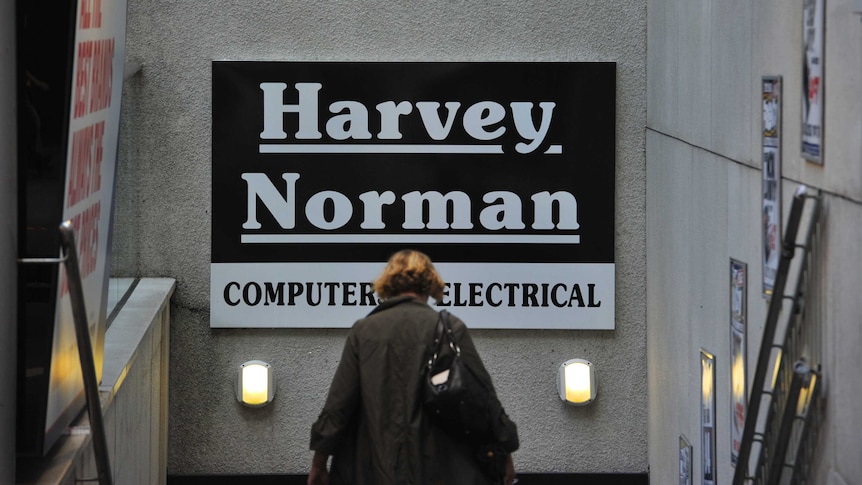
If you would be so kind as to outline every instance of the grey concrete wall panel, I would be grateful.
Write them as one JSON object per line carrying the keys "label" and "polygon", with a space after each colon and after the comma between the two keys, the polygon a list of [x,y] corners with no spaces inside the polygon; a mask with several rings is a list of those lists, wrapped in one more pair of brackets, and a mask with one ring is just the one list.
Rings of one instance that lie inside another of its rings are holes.
{"label": "grey concrete wall panel", "polygon": [[[677,477],[678,437],[681,432],[695,445],[695,470],[700,468],[700,419],[699,412],[700,386],[699,349],[703,348],[716,356],[717,455],[718,463],[730,463],[730,391],[729,262],[732,258],[748,263],[748,373],[750,382],[767,308],[760,287],[759,172],[744,164],[728,163],[720,157],[656,133],[649,133],[647,138],[648,178],[648,318],[650,413],[649,427],[651,478],[656,483],[665,483]],[[727,469],[718,467],[720,481],[731,478]]]}
{"label": "grey concrete wall panel", "polygon": [[858,403],[862,391],[851,370],[862,338],[862,306],[858,294],[862,264],[858,241],[862,238],[859,222],[862,212],[862,105],[858,86],[862,83],[862,29],[847,0],[829,0],[826,9],[825,163],[821,166],[801,160],[800,149],[802,16],[801,5],[771,0],[754,4],[652,0],[648,2],[647,227],[647,305],[649,381],[649,458],[652,483],[675,483],[678,479],[678,438],[681,432],[694,444],[694,477],[700,479],[700,436],[698,410],[700,384],[697,351],[702,347],[716,354],[719,482],[731,480],[730,441],[729,346],[727,268],[729,257],[748,262],[748,377],[751,384],[768,302],[761,296],[761,246],[760,81],[766,75],[783,75],[782,206],[785,219],[793,191],[804,183],[812,194],[822,189],[826,213],[822,311],[828,400],[811,483],[852,483],[859,477],[862,442],[847,424],[862,420]]}
{"label": "grey concrete wall panel", "polygon": [[[860,422],[862,416],[859,401],[862,396],[862,381],[859,377],[859,350],[862,346],[862,301],[858,296],[862,284],[862,247],[859,243],[861,230],[852,221],[862,221],[862,204],[858,201],[851,201],[838,197],[829,197],[828,202],[826,253],[831,254],[825,270],[828,277],[823,286],[827,297],[825,318],[828,323],[824,333],[826,360],[831,371],[826,380],[828,400],[826,413],[828,431],[822,442],[824,455],[831,458],[824,461],[818,470],[817,483],[833,483],[831,475],[842,476],[848,485],[862,476],[862,463],[859,459],[862,443],[855,427],[847,424]],[[838,225],[849,226],[839,230]]]}

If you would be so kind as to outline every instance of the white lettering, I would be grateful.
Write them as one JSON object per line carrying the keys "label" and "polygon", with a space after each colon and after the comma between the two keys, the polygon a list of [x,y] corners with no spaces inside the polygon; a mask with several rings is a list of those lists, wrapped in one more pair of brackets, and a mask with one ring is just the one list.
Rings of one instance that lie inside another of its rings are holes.
{"label": "white lettering", "polygon": [[505,132],[505,127],[498,127],[496,130],[488,132],[485,128],[500,122],[505,118],[505,109],[498,103],[488,101],[484,101],[475,104],[467,109],[464,115],[464,126],[465,130],[469,135],[478,140],[490,140],[498,138]]}
{"label": "white lettering", "polygon": [[547,230],[554,229],[553,218],[553,203],[557,202],[559,210],[558,222],[555,227],[558,229],[579,229],[579,224],[577,220],[577,202],[575,198],[571,193],[559,191],[551,194],[547,191],[534,194],[531,198],[534,202],[534,221],[532,225],[533,229]]}
{"label": "white lettering", "polygon": [[547,134],[549,128],[553,110],[556,104],[552,102],[542,102],[538,104],[542,112],[542,117],[539,128],[536,129],[532,119],[532,115],[533,103],[527,102],[513,102],[511,105],[516,131],[525,139],[530,140],[529,144],[521,143],[517,143],[515,147],[519,153],[530,153],[536,149],[542,142]]}
{"label": "white lettering", "polygon": [[441,122],[438,112],[440,105],[438,102],[417,102],[416,104],[427,132],[433,140],[445,140],[448,136],[454,123],[455,117],[460,106],[460,102],[450,102],[444,103],[447,110],[446,123]]}
{"label": "white lettering", "polygon": [[[321,83],[296,83],[297,104],[285,104],[284,99],[287,83],[267,82],[259,84],[263,94],[263,130],[260,134],[261,140],[282,140],[288,138],[288,133],[284,130],[285,114],[294,112],[298,118],[298,130],[295,134],[296,140],[318,140],[324,137],[319,129],[319,94],[323,87]],[[334,140],[367,140],[372,138],[368,108],[359,101],[343,100],[330,103],[329,111],[334,115],[326,121],[325,130],[328,136]],[[542,145],[549,131],[556,102],[540,102],[541,118],[537,126],[532,116],[535,102],[513,102],[509,105],[515,130],[523,140],[515,144],[515,151],[524,154],[531,153]],[[480,101],[466,108],[462,117],[464,132],[477,141],[488,141],[497,139],[504,135],[507,129],[505,123],[507,112],[505,106],[493,101]],[[436,101],[418,101],[415,105],[427,134],[431,140],[440,141],[446,140],[450,134],[457,118],[461,103],[447,100],[444,105],[445,112],[441,114],[441,103]],[[408,101],[397,102],[388,100],[375,105],[380,117],[380,129],[376,136],[379,140],[399,140],[403,138],[401,131],[401,119],[413,113],[415,106]],[[553,145],[546,153],[561,154],[561,145]]]}
{"label": "white lettering", "polygon": [[[337,229],[344,226],[351,219],[353,212],[353,208],[349,199],[344,195],[335,191],[322,191],[315,194],[307,201],[305,211],[307,219],[314,225],[321,229],[330,230]],[[326,201],[331,201],[333,205],[333,214],[331,220],[327,220],[324,213]]]}
{"label": "white lettering", "polygon": [[[450,229],[470,229],[474,226],[471,222],[471,202],[469,197],[466,193],[459,191],[449,192],[445,196],[439,192],[433,191],[422,193],[414,191],[401,196],[405,203],[405,215],[402,227],[406,229]],[[423,217],[424,203],[428,201],[428,223],[426,224]],[[449,204],[451,201],[453,218],[451,225],[448,223],[447,216]]]}
{"label": "white lettering", "polygon": [[400,131],[399,116],[403,115],[407,115],[411,113],[413,109],[412,105],[406,101],[402,101],[396,105],[393,101],[388,101],[377,105],[377,109],[381,114],[381,128],[377,138],[382,139],[401,139],[402,135]]}
{"label": "white lettering", "polygon": [[480,216],[480,222],[484,228],[493,230],[506,229],[524,229],[525,226],[522,220],[522,205],[520,197],[511,192],[505,191],[493,191],[485,194],[483,197],[484,202],[490,204],[497,201],[501,201],[501,203],[496,205],[490,205],[481,211]]}
{"label": "white lettering", "polygon": [[287,86],[285,83],[261,83],[260,87],[264,94],[264,130],[260,135],[261,139],[287,139],[287,134],[283,129],[284,113],[297,113],[299,117],[299,130],[296,134],[296,139],[319,139],[323,136],[318,130],[318,93],[323,85],[319,83],[297,83],[296,88],[299,94],[299,105],[284,105],[283,94]]}
{"label": "white lettering", "polygon": [[[466,192],[452,191],[445,194],[435,191],[422,192],[412,191],[400,196],[404,203],[402,228],[415,230],[430,229],[468,230],[473,228],[472,217],[472,200]],[[267,175],[262,173],[243,173],[242,178],[247,182],[247,219],[242,225],[243,229],[262,229],[257,216],[258,200],[282,229],[294,229],[296,225],[296,183],[300,176],[296,173],[282,173],[282,179],[286,182],[284,195],[278,190]],[[575,230],[580,228],[577,218],[577,201],[572,193],[561,191],[552,193],[544,191],[532,195],[534,210],[532,228],[539,230]],[[353,203],[345,194],[331,190],[325,190],[313,194],[306,200],[304,213],[309,223],[320,229],[331,230],[342,228],[350,222],[354,213]],[[486,204],[479,214],[479,222],[485,230],[521,230],[526,227],[523,221],[523,202],[518,194],[507,191],[492,191],[484,194],[482,200]],[[368,191],[357,196],[362,202],[363,218],[359,228],[366,229],[385,229],[386,225],[383,219],[383,207],[395,205],[396,193],[387,190],[382,192]]]}
{"label": "white lettering", "polygon": [[326,132],[332,138],[338,140],[344,140],[349,138],[358,139],[371,139],[371,134],[368,127],[368,111],[364,105],[355,101],[340,101],[330,104],[330,112],[335,113],[341,113],[346,110],[347,114],[340,114],[332,117],[326,124]]}
{"label": "white lettering", "polygon": [[364,219],[360,226],[363,229],[384,229],[385,225],[382,219],[382,207],[385,205],[392,205],[395,201],[395,194],[391,191],[386,191],[382,193],[374,191],[370,191],[364,193],[359,196],[360,200],[364,203]]}
{"label": "white lettering", "polygon": [[295,199],[293,195],[295,191],[295,183],[300,177],[298,173],[282,173],[282,177],[287,183],[285,198],[280,194],[266,175],[259,173],[245,173],[241,176],[247,183],[248,187],[247,208],[247,220],[243,224],[243,229],[260,229],[261,225],[257,219],[257,199],[259,198],[282,229],[293,229],[295,225]]}

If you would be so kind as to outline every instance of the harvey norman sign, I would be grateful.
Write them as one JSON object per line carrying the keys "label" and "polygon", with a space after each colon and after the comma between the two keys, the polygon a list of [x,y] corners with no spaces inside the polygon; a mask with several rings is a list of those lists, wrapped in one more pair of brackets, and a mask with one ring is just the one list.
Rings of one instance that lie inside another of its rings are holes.
{"label": "harvey norman sign", "polygon": [[418,249],[430,255],[448,286],[440,303],[475,328],[614,329],[614,247],[615,63],[395,63],[213,62],[213,115],[211,327],[348,327],[378,304],[371,285],[391,253],[404,248]]}

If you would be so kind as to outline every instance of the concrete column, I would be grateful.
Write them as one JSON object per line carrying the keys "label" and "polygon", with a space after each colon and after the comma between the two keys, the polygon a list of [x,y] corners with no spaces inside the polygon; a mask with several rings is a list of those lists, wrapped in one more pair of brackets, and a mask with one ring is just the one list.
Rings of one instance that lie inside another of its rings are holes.
{"label": "concrete column", "polygon": [[15,1],[1,1],[0,6],[0,65],[7,67],[0,70],[0,179],[2,186],[0,193],[0,269],[0,483],[14,483],[15,467],[15,422],[16,400],[17,324],[16,314],[17,288],[17,133],[16,93],[15,8]]}

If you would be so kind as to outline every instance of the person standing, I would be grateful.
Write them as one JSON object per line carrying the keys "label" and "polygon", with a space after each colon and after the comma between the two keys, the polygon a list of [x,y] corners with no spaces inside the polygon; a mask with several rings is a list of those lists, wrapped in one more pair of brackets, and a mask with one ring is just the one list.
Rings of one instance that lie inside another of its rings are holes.
{"label": "person standing", "polygon": [[[422,393],[425,368],[432,351],[439,315],[428,303],[429,296],[441,301],[444,284],[428,256],[416,250],[401,250],[390,258],[382,274],[373,285],[382,302],[364,318],[357,321],[350,330],[323,409],[311,430],[310,450],[314,450],[308,485],[348,484],[363,485],[415,484],[442,485],[512,485],[515,472],[511,453],[519,448],[517,428],[504,411],[494,389],[490,375],[484,366],[464,323],[452,314],[449,319],[461,352],[461,359],[488,392],[488,433],[482,437],[478,449],[476,441],[467,441],[447,432],[424,410]],[[501,464],[499,476],[491,476],[481,462],[495,454]],[[333,459],[329,470],[327,465],[330,455]]]}

